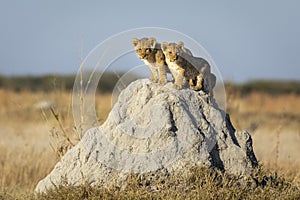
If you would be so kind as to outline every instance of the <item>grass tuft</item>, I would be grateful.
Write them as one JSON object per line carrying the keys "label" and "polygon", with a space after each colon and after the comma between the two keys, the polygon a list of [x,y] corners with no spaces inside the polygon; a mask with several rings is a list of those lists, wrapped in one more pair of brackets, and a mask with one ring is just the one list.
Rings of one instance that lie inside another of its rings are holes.
{"label": "grass tuft", "polygon": [[118,186],[111,186],[107,188],[99,186],[92,187],[88,184],[80,186],[62,186],[56,189],[48,191],[47,194],[40,194],[36,197],[39,199],[300,199],[300,190],[291,184],[290,180],[288,180],[274,172],[267,170],[262,167],[258,167],[254,172],[252,176],[242,179],[224,174],[220,171],[208,169],[202,167],[192,168],[190,174],[185,176],[181,174],[177,174],[166,178],[161,178],[153,179],[153,174],[139,175],[131,174],[123,185],[125,185],[122,189]]}

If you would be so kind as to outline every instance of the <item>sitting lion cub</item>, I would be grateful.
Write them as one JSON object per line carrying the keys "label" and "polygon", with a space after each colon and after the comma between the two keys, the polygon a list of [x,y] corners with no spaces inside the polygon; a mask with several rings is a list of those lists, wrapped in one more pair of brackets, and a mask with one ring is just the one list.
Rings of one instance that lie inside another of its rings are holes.
{"label": "sitting lion cub", "polygon": [[[166,62],[171,72],[175,78],[175,81],[173,87],[177,89],[181,89],[185,84],[187,78],[188,81],[191,88],[197,91],[202,89],[212,95],[212,90],[215,85],[216,79],[215,75],[212,74],[210,70],[210,66],[208,62],[203,58],[195,57],[191,55],[185,50],[183,42],[176,43],[172,43],[168,44],[167,42],[163,42],[161,45],[162,50],[165,56]],[[207,85],[206,88],[202,86]]]}
{"label": "sitting lion cub", "polygon": [[160,43],[157,43],[155,38],[141,38],[143,39],[132,38],[132,43],[138,56],[149,68],[152,74],[152,76],[148,79],[152,82],[159,82],[159,84],[163,85],[168,82],[167,81],[167,77],[166,73],[169,72],[165,61],[165,57],[161,49],[161,47]]}

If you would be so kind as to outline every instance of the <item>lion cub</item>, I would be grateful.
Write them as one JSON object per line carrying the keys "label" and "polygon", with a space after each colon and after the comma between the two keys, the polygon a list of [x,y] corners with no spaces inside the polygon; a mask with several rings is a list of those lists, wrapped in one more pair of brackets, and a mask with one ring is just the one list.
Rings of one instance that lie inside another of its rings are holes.
{"label": "lion cub", "polygon": [[[209,63],[205,59],[197,57],[192,56],[184,47],[184,42],[179,42],[178,44],[174,43],[167,44],[169,43],[164,42],[160,45],[165,56],[166,62],[170,70],[175,78],[175,81],[173,87],[177,89],[181,89],[185,84],[187,78],[188,81],[191,88],[197,91],[202,90],[206,91],[207,93],[212,94],[212,90],[215,85],[216,81],[216,77],[211,72]],[[203,86],[206,85],[206,87]]]}
{"label": "lion cub", "polygon": [[165,61],[165,57],[161,49],[161,47],[160,43],[157,43],[155,38],[141,38],[143,39],[132,38],[132,43],[136,52],[138,56],[149,68],[152,74],[152,76],[148,79],[152,82],[157,82],[161,85],[163,85],[168,82],[167,81],[167,77],[166,73],[169,72],[167,65]]}

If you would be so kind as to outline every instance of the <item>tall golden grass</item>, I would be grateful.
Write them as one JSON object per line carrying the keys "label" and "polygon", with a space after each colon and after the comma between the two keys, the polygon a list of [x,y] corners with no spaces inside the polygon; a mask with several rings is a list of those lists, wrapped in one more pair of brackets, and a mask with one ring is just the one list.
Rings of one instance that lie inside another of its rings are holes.
{"label": "tall golden grass", "polygon": [[[28,191],[32,192],[37,182],[50,172],[54,165],[66,150],[78,142],[78,138],[76,138],[75,129],[72,114],[72,93],[58,91],[49,93],[24,91],[18,92],[0,89],[0,159],[0,189],[11,191]],[[110,110],[110,94],[97,95],[97,100],[96,107],[100,125],[104,122]],[[72,145],[68,145],[67,139],[71,139]],[[58,121],[53,115],[53,110],[59,119]],[[67,135],[64,138],[63,130]]]}
{"label": "tall golden grass", "polygon": [[269,168],[281,169],[286,172],[295,171],[299,173],[300,165],[300,158],[297,153],[300,152],[300,96],[295,94],[281,95],[269,95],[262,93],[252,93],[242,98],[238,93],[229,97],[227,110],[230,114],[234,125],[239,130],[244,129],[249,130],[253,138],[255,152],[259,159],[265,163]]}

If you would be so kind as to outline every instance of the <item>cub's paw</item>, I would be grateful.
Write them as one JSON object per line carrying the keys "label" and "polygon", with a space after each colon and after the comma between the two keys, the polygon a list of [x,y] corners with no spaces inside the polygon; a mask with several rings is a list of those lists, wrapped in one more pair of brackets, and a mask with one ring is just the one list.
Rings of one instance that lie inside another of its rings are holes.
{"label": "cub's paw", "polygon": [[167,83],[167,79],[160,79],[158,83],[160,84],[158,85],[165,85]]}
{"label": "cub's paw", "polygon": [[182,89],[182,86],[177,84],[173,84],[173,88],[178,90]]}
{"label": "cub's paw", "polygon": [[149,77],[150,82],[157,83],[158,82],[158,78],[156,77],[151,76],[150,79]]}

